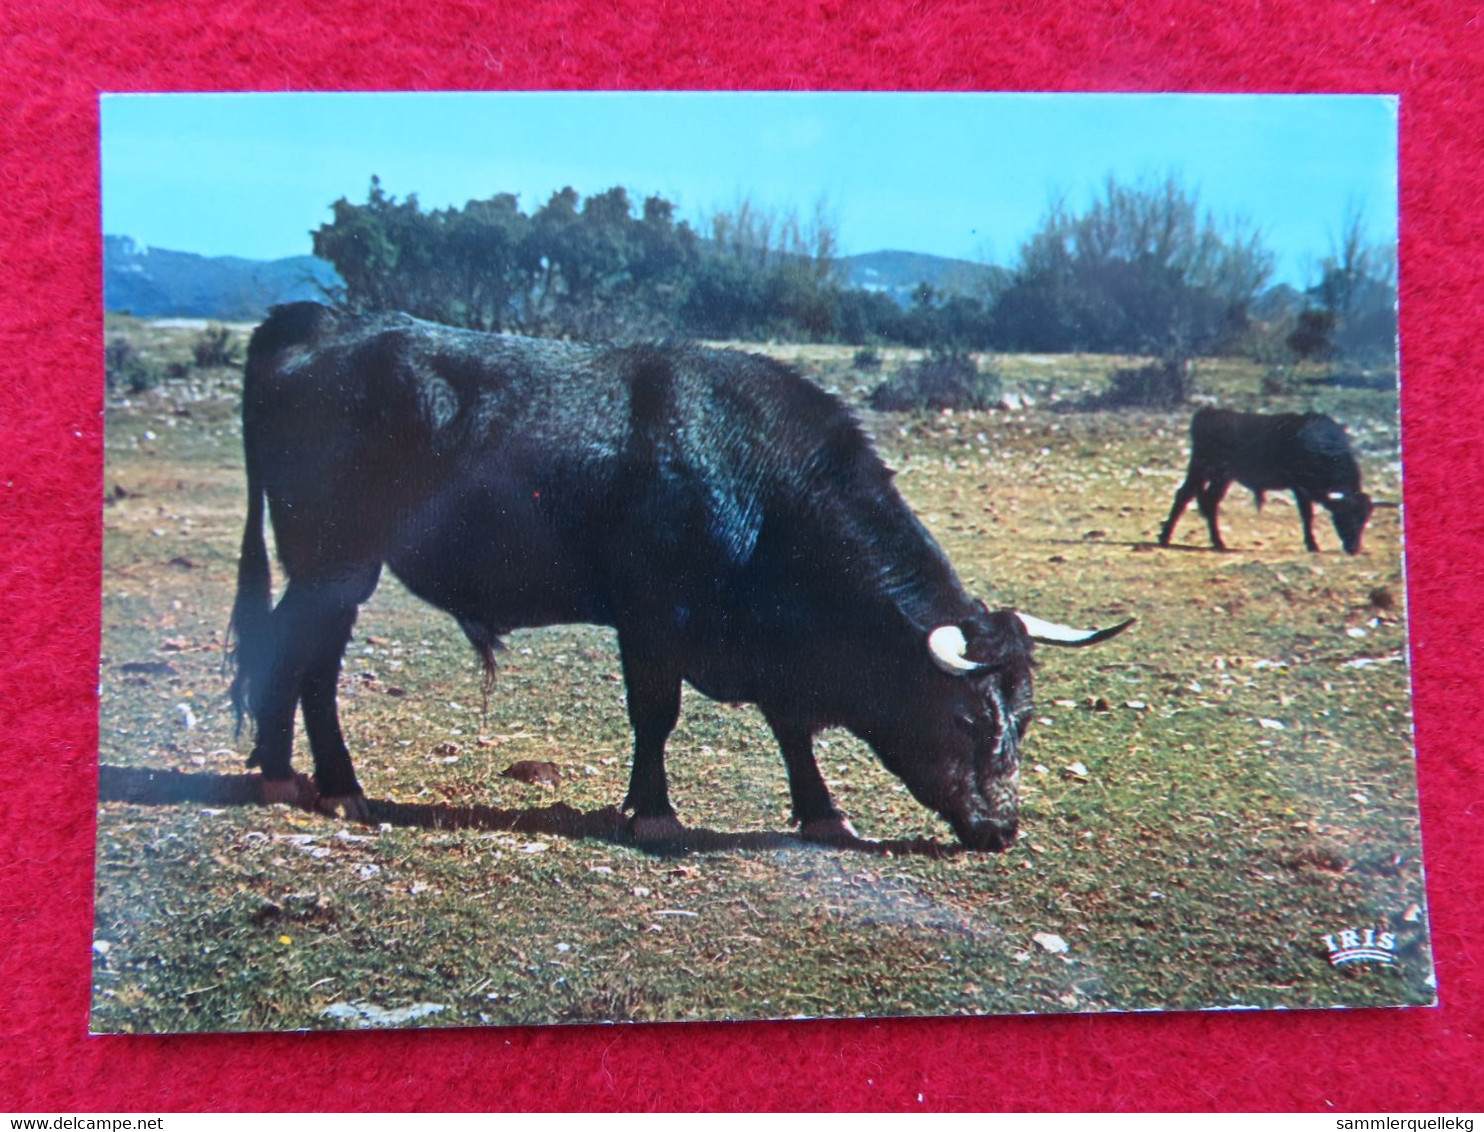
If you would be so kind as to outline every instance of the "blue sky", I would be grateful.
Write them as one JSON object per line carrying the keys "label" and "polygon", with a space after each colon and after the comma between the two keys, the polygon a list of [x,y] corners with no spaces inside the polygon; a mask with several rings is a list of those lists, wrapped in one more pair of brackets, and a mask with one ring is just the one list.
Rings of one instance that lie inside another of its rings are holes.
{"label": "blue sky", "polygon": [[1336,239],[1348,215],[1360,212],[1373,242],[1396,240],[1397,102],[1384,97],[1215,95],[490,93],[486,94],[348,94],[108,95],[101,102],[103,230],[153,247],[264,259],[305,253],[335,198],[363,201],[373,173],[398,198],[415,193],[425,208],[455,206],[499,192],[516,192],[528,213],[567,184],[586,196],[622,184],[636,201],[657,192],[692,220],[742,199],[807,215],[823,197],[837,223],[843,254],[898,248],[1010,265],[1055,198],[1082,209],[1109,175],[1128,183],[1153,182],[1173,173],[1218,220],[1240,216],[1259,227],[1279,262],[1275,280],[1303,284]]}

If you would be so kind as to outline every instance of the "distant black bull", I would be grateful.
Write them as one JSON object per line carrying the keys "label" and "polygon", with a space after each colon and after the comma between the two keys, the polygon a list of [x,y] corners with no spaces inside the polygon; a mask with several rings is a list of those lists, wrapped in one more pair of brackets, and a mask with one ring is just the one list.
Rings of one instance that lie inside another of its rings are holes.
{"label": "distant black bull", "polygon": [[[715,699],[758,703],[784,754],[795,817],[809,838],[849,835],[813,760],[813,734],[839,724],[863,738],[921,802],[943,815],[968,847],[1001,850],[1016,836],[1019,745],[1032,708],[1032,638],[1088,645],[1125,627],[1084,633],[985,605],[966,593],[936,543],[910,512],[858,424],[837,400],[779,364],[753,355],[683,346],[599,347],[463,332],[397,315],[357,321],[307,302],[276,308],[251,338],[242,407],[249,501],[233,617],[236,636],[234,701],[257,725],[254,753],[270,800],[301,800],[290,762],[296,704],[301,704],[314,760],[317,803],[364,819],[367,811],[338,722],[335,685],[358,605],[373,593],[383,562],[417,595],[453,615],[490,670],[501,635],[518,628],[584,621],[616,627],[635,745],[627,806],[637,837],[662,840],[682,831],[668,797],[663,747],[678,718],[682,680]],[[275,609],[263,528],[266,501],[288,585]]]}
{"label": "distant black bull", "polygon": [[1191,423],[1191,456],[1186,477],[1178,490],[1170,514],[1160,529],[1159,544],[1169,546],[1176,523],[1194,497],[1207,524],[1213,547],[1226,550],[1218,529],[1218,508],[1233,480],[1252,490],[1259,508],[1269,490],[1291,490],[1302,521],[1305,546],[1311,553],[1320,550],[1313,533],[1313,504],[1317,502],[1329,511],[1346,554],[1356,554],[1373,507],[1370,497],[1361,489],[1361,474],[1344,428],[1328,416],[1318,413],[1261,415],[1205,407],[1195,413]]}

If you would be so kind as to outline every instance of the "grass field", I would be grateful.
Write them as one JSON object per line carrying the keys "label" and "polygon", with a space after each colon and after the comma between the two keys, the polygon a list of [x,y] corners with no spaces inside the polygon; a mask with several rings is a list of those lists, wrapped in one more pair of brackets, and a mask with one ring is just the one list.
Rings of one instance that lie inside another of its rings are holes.
{"label": "grass field", "polygon": [[[1222,511],[1229,554],[1211,553],[1193,507],[1166,551],[1151,545],[1184,469],[1188,412],[1064,412],[1127,359],[1023,356],[992,359],[1009,388],[1031,394],[1029,410],[867,418],[905,496],[945,548],[967,585],[988,600],[1081,626],[1137,616],[1131,632],[1094,650],[1041,651],[1036,716],[1023,756],[1021,838],[1003,855],[960,853],[951,832],[849,735],[829,732],[818,745],[822,773],[865,841],[824,849],[791,837],[783,763],[759,714],[688,693],[669,749],[672,798],[693,835],[686,852],[658,855],[633,846],[614,808],[626,792],[630,738],[612,632],[580,625],[513,634],[486,703],[478,665],[454,623],[386,580],[363,611],[341,683],[342,718],[376,821],[367,827],[256,801],[226,695],[222,653],[245,503],[235,371],[201,370],[107,403],[101,723],[93,1030],[104,1032],[1218,1008],[1369,1006],[1433,1001],[1411,747],[1399,509],[1378,509],[1361,556],[1347,559],[1321,512],[1318,555],[1305,554],[1293,505],[1275,496],[1256,514],[1239,488]],[[1400,501],[1395,394],[1294,384],[1302,393],[1264,397],[1257,366],[1219,360],[1198,365],[1197,398],[1241,408],[1320,408],[1348,425],[1373,496]],[[770,348],[858,406],[877,377],[853,371],[848,348]],[[153,363],[188,362],[199,327],[110,319]],[[1354,928],[1394,933],[1396,962],[1331,966],[1323,936]],[[522,759],[555,763],[560,776],[533,783],[501,774]]]}

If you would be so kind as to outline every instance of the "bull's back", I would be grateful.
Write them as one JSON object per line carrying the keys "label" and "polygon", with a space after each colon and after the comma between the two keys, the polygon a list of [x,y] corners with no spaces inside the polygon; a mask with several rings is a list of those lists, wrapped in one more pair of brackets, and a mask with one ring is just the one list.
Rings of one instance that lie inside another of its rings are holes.
{"label": "bull's back", "polygon": [[803,495],[808,484],[779,485],[837,435],[853,438],[854,422],[829,395],[763,358],[690,347],[600,347],[463,331],[396,315],[361,320],[337,317],[312,303],[277,310],[253,337],[244,396],[244,431],[250,473],[267,493],[281,558],[290,576],[320,574],[371,561],[387,562],[415,593],[454,613],[511,628],[571,620],[611,622],[621,608],[654,599],[684,608],[733,583],[755,549],[764,512],[779,495]]}
{"label": "bull's back", "polygon": [[[328,312],[296,304],[284,318],[264,323],[250,349],[244,396],[244,437],[250,471],[267,495],[286,568],[292,572],[331,566],[335,559],[389,559],[417,529],[431,529],[459,510],[477,480],[518,494],[521,481],[549,480],[562,460],[593,459],[613,431],[616,396],[580,379],[592,351],[564,344],[455,331],[398,315],[327,325]],[[475,505],[463,505],[469,531],[501,508],[488,490]]]}
{"label": "bull's back", "polygon": [[1318,494],[1336,490],[1351,491],[1359,489],[1359,471],[1343,427],[1324,414],[1254,414],[1205,407],[1194,414],[1191,425],[1192,465],[1209,477],[1233,479],[1255,492],[1299,488]]}
{"label": "bull's back", "polygon": [[764,668],[752,653],[777,648],[811,616],[849,624],[880,605],[891,623],[940,623],[939,610],[923,608],[960,591],[945,558],[907,509],[863,432],[840,401],[779,364],[753,355],[688,346],[594,347],[459,331],[398,316],[328,327],[310,310],[295,317],[316,331],[306,339],[269,326],[254,354],[244,408],[249,457],[267,491],[284,566],[291,575],[326,574],[356,563],[386,562],[416,594],[457,616],[478,640],[512,629],[564,622],[642,623],[673,634],[675,642],[704,642],[706,687],[752,699],[737,677]]}

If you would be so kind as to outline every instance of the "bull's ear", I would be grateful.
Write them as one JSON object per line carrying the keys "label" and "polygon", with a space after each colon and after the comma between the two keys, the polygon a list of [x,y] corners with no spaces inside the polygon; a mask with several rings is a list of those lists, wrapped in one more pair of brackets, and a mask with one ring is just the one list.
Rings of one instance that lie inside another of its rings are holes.
{"label": "bull's ear", "polygon": [[1080,630],[1063,625],[1045,621],[1016,610],[1016,614],[1033,640],[1039,643],[1068,647],[1080,647],[1094,644],[1110,639],[1127,629],[1136,619],[1132,618],[1106,629]]}

